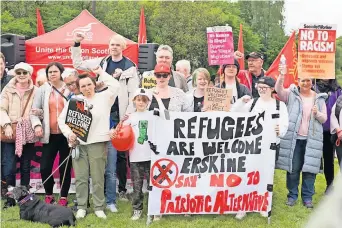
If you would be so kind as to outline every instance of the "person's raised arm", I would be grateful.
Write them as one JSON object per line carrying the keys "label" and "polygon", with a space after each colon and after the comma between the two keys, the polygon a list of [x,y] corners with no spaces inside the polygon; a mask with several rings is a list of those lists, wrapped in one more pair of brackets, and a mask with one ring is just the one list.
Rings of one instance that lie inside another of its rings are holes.
{"label": "person's raised arm", "polygon": [[82,55],[81,45],[81,41],[84,39],[84,35],[79,33],[75,33],[74,36],[74,42],[75,42],[73,47],[71,47],[71,57],[73,64],[73,68],[81,70],[90,72],[88,71],[90,71],[99,65],[101,64],[102,58],[98,58],[86,60],[83,60]]}
{"label": "person's raised arm", "polygon": [[286,103],[287,103],[290,92],[290,90],[289,89],[285,89],[284,87],[284,83],[285,77],[284,75],[279,75],[279,77],[277,79],[275,86],[275,91],[276,91],[278,96],[280,100]]}

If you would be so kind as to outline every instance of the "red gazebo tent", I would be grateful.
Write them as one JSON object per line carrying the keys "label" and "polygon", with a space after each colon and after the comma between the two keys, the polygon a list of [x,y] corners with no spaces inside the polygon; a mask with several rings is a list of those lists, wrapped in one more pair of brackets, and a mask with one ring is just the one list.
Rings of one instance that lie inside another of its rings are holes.
{"label": "red gazebo tent", "polygon": [[[73,35],[77,32],[81,32],[86,35],[84,40],[83,40],[81,45],[83,53],[82,55],[84,59],[100,57],[108,55],[108,45],[110,37],[117,33],[114,32],[98,20],[86,10],[83,10],[76,18],[62,26],[52,31],[26,41],[25,43],[26,49],[26,62],[30,64],[34,67],[34,71],[33,80],[36,76],[35,74],[40,68],[45,68],[48,63],[54,61],[60,62],[66,67],[72,67],[70,48],[73,44]],[[130,59],[136,64],[138,64],[138,44],[126,38],[127,44],[127,48],[123,51],[124,55]]]}

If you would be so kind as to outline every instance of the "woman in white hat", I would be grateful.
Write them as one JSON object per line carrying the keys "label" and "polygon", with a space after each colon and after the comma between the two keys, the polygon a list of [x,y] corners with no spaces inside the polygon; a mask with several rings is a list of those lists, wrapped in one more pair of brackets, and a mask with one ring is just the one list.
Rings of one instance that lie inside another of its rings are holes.
{"label": "woman in white hat", "polygon": [[15,186],[16,162],[16,155],[20,157],[20,161],[21,185],[29,186],[30,180],[30,167],[31,159],[34,154],[34,135],[29,118],[34,95],[37,89],[31,78],[34,69],[29,64],[21,62],[14,67],[15,76],[4,88],[1,94],[0,103],[0,112],[1,138],[1,175],[3,187],[10,185]]}

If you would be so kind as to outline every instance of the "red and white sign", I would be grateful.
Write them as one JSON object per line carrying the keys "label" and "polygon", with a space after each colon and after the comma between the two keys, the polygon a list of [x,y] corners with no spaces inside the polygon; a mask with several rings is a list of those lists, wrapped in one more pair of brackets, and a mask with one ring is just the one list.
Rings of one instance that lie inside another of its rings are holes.
{"label": "red and white sign", "polygon": [[274,147],[276,140],[276,135],[274,129],[276,122],[271,116],[264,113],[203,112],[199,113],[188,112],[184,113],[170,112],[170,120],[156,119],[155,141],[158,154],[152,153],[151,158],[150,184],[152,188],[149,194],[148,215],[171,214],[228,214],[240,211],[251,212],[270,212],[272,203],[272,193],[276,151]]}
{"label": "red and white sign", "polygon": [[233,64],[234,62],[234,50],[233,37],[232,28],[229,26],[216,26],[214,27],[208,27],[207,30],[208,52],[208,59],[209,65],[214,65]]}
{"label": "red and white sign", "polygon": [[306,78],[329,79],[335,79],[335,63],[336,41],[336,25],[327,25],[307,24],[303,24],[299,30],[298,55],[298,78]]}

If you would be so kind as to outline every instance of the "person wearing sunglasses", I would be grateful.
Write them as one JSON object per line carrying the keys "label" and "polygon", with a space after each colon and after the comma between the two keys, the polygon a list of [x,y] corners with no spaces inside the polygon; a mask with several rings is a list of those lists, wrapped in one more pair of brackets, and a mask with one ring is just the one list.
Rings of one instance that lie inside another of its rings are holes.
{"label": "person wearing sunglasses", "polygon": [[[275,80],[270,77],[261,77],[258,81],[256,85],[258,92],[259,97],[252,98],[250,95],[246,95],[239,99],[237,101],[232,107],[231,110],[233,112],[256,112],[258,113],[265,112],[265,115],[271,115],[274,126],[274,135],[269,137],[274,137],[274,144],[275,142],[278,146],[280,142],[280,137],[283,137],[287,131],[289,123],[288,118],[288,112],[285,103],[278,100],[274,99],[273,94],[277,92],[275,92]],[[247,215],[246,212],[238,212],[235,218],[241,220]],[[268,212],[259,212],[264,217],[268,217]],[[277,159],[277,152],[275,158]],[[279,117],[273,117],[277,115]]]}
{"label": "person wearing sunglasses", "polygon": [[[60,165],[69,155],[69,148],[67,140],[62,133],[58,125],[57,120],[67,101],[67,97],[70,92],[63,81],[62,74],[64,71],[64,66],[58,62],[51,62],[46,66],[47,83],[40,87],[34,97],[33,108],[35,112],[42,111],[43,115],[42,120],[38,116],[32,114],[30,117],[35,134],[43,144],[43,148],[40,166],[40,171],[43,183],[45,181],[44,185],[45,193],[45,202],[48,204],[54,204],[55,200],[53,194],[53,187],[55,183],[53,178],[49,178],[52,172],[54,162],[58,153],[60,157],[59,160]],[[59,168],[60,182],[64,184],[61,186],[60,197],[58,204],[62,206],[67,206],[68,203],[67,198],[71,182],[71,160],[65,163]]]}
{"label": "person wearing sunglasses", "polygon": [[171,69],[169,65],[164,63],[160,63],[155,66],[154,71],[154,75],[156,79],[156,87],[152,89],[153,95],[151,103],[148,110],[153,110],[156,108],[161,110],[164,109],[171,111],[179,112],[184,111],[190,111],[190,105],[187,99],[185,93],[181,89],[169,86],[169,82],[171,77]]}
{"label": "person wearing sunglasses", "polygon": [[[2,130],[5,130],[1,137],[2,139],[6,138],[6,142],[1,141],[1,173],[2,187],[10,185],[15,187],[16,163],[16,154],[20,159],[21,185],[28,187],[30,182],[30,172],[31,160],[33,157],[35,152],[34,145],[35,140],[29,116],[33,102],[33,98],[37,90],[31,78],[33,71],[33,67],[26,63],[21,62],[21,63],[16,64],[14,68],[15,76],[4,88],[1,94],[0,107],[0,118]],[[16,125],[12,123],[17,123]]]}

